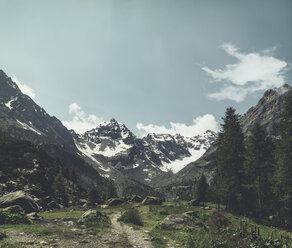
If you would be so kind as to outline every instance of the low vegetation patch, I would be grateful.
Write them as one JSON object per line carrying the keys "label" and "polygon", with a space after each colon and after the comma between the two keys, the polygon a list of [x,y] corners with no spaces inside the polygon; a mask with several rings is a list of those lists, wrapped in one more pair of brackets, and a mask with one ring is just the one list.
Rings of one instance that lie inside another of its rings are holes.
{"label": "low vegetation patch", "polygon": [[0,209],[0,223],[1,225],[10,224],[21,224],[19,223],[26,224],[31,224],[31,222],[27,216],[23,213],[17,214],[10,213],[5,211],[2,209]]}
{"label": "low vegetation patch", "polygon": [[110,227],[111,223],[110,218],[106,215],[100,215],[100,216],[92,218],[87,218],[85,222],[83,223],[86,227],[97,228],[103,228]]}
{"label": "low vegetation patch", "polygon": [[136,208],[130,208],[123,212],[121,216],[118,220],[127,223],[129,223],[140,226],[144,226],[143,225],[142,219],[139,212]]}

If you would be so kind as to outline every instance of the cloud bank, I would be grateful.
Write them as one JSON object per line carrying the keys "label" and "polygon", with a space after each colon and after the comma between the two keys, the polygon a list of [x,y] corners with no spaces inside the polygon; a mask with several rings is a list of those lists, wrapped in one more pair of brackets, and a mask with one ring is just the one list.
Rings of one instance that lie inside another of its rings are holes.
{"label": "cloud bank", "polygon": [[170,122],[170,128],[168,128],[162,125],[163,126],[153,125],[155,124],[144,125],[141,123],[137,123],[136,127],[141,135],[145,136],[150,133],[163,134],[172,134],[170,135],[180,134],[183,136],[188,137],[192,137],[199,134],[203,134],[205,131],[210,130],[217,132],[218,130],[218,126],[216,120],[214,116],[210,114],[205,114],[205,115],[195,118],[192,125],[187,125],[184,123],[178,123]]}
{"label": "cloud bank", "polygon": [[35,95],[35,91],[27,85],[23,83],[19,80],[18,80],[16,76],[13,76],[12,79],[13,82],[15,82],[21,91],[22,93],[27,95],[31,98],[34,99],[36,94]]}
{"label": "cloud bank", "polygon": [[94,128],[101,122],[103,122],[103,119],[92,114],[89,115],[84,112],[80,106],[76,103],[73,103],[69,105],[69,112],[72,116],[73,114],[73,119],[70,121],[62,121],[63,125],[69,129],[69,130],[72,129],[77,133],[81,134],[89,130]]}
{"label": "cloud bank", "polygon": [[236,63],[226,65],[224,69],[217,69],[213,70],[207,67],[201,67],[206,72],[217,82],[224,83],[220,91],[207,95],[210,97],[219,100],[217,101],[228,99],[238,102],[244,101],[247,95],[258,91],[281,86],[285,83],[284,75],[287,70],[288,65],[285,61],[277,59],[270,54],[275,51],[276,47],[271,48],[258,53],[241,53],[238,48],[231,44],[223,44],[222,48],[223,48],[225,52],[234,57],[239,61]]}

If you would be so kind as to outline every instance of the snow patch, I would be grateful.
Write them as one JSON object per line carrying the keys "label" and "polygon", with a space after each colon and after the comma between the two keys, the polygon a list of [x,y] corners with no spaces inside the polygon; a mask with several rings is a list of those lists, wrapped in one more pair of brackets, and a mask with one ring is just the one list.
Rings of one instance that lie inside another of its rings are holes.
{"label": "snow patch", "polygon": [[38,134],[38,135],[42,135],[42,133],[38,131],[38,130],[31,126],[29,126],[29,125],[18,120],[16,120],[22,127],[23,129],[32,131]]}
{"label": "snow patch", "polygon": [[6,103],[5,102],[5,106],[11,110],[13,107],[11,105],[13,102],[17,100],[17,97],[16,97],[12,99]]}
{"label": "snow patch", "polygon": [[205,153],[206,149],[202,148],[198,150],[194,149],[189,149],[191,156],[189,156],[169,162],[169,163],[164,162],[162,163],[163,165],[160,169],[165,172],[171,171],[175,174],[185,167],[187,165],[192,162],[196,161],[198,159]]}

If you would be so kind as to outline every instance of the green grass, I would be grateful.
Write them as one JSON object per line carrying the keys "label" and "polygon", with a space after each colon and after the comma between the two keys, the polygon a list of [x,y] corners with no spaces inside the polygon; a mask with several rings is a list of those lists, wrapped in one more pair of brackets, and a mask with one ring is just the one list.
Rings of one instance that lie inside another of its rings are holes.
{"label": "green grass", "polygon": [[[158,248],[162,248],[168,245],[174,246],[178,244],[182,247],[190,248],[191,247],[201,248],[216,247],[227,247],[250,248],[250,244],[253,239],[249,234],[243,237],[243,235],[239,233],[240,222],[246,221],[248,227],[256,225],[260,229],[261,237],[266,240],[273,231],[273,240],[280,239],[281,236],[289,240],[292,238],[292,234],[279,229],[268,226],[256,224],[255,222],[250,219],[243,217],[235,216],[229,213],[223,213],[229,219],[231,223],[228,227],[218,230],[209,226],[209,219],[213,214],[213,210],[206,210],[200,207],[189,207],[186,202],[168,202],[160,206],[155,206],[135,205],[141,216],[143,224],[142,230],[150,230],[150,235],[152,238],[154,247]],[[185,229],[185,230],[170,231],[161,229],[160,226],[161,221],[168,215],[179,214],[187,211],[195,211],[199,214],[198,221],[204,223],[206,230],[202,229],[196,230]],[[214,204],[206,204],[214,209],[218,206]],[[292,247],[292,241],[288,244]]]}
{"label": "green grass", "polygon": [[63,210],[56,210],[53,212],[47,212],[39,213],[39,216],[43,217],[45,220],[58,219],[67,219],[65,218],[79,219],[85,211],[85,210],[66,209],[61,209]]}
{"label": "green grass", "polygon": [[20,244],[8,242],[0,242],[0,248],[23,248],[25,247],[20,245]]}

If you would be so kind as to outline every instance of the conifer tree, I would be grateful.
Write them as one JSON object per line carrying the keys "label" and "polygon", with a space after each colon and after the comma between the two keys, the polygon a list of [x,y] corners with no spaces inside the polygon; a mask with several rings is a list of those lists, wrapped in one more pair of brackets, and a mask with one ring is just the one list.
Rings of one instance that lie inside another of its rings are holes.
{"label": "conifer tree", "polygon": [[292,226],[292,93],[290,93],[285,102],[284,108],[280,125],[280,139],[278,143],[276,155],[277,162],[276,166],[275,183],[274,181],[275,189],[275,195],[276,199],[275,204],[275,210],[279,220],[287,226]]}
{"label": "conifer tree", "polygon": [[235,113],[235,109],[230,107],[226,111],[225,116],[222,118],[224,122],[221,126],[222,130],[219,134],[217,142],[216,162],[217,168],[215,178],[215,183],[217,186],[217,194],[221,201],[226,204],[227,209],[234,212],[239,213],[243,212],[243,181],[243,168],[245,148],[244,143],[244,138],[240,124],[239,119],[239,115]]}
{"label": "conifer tree", "polygon": [[61,171],[60,170],[54,179],[52,186],[52,187],[58,195],[59,194],[63,194],[65,193],[65,189],[64,178]]}
{"label": "conifer tree", "polygon": [[208,184],[206,178],[204,174],[202,174],[197,184],[196,190],[195,192],[195,196],[197,200],[204,203],[206,199],[206,195],[208,187]]}
{"label": "conifer tree", "polygon": [[74,183],[76,184],[77,183],[77,179],[75,169],[73,168],[70,172],[70,180]]}
{"label": "conifer tree", "polygon": [[271,179],[273,175],[274,153],[274,146],[272,141],[270,137],[268,137],[265,131],[261,126],[257,124],[251,131],[251,133],[247,140],[246,150],[246,160],[244,164],[246,183],[245,185],[247,189],[246,200],[247,205],[246,206],[249,213],[261,217],[269,214],[271,203],[271,197],[272,193],[271,186]]}
{"label": "conifer tree", "polygon": [[99,194],[97,189],[95,188],[97,187],[92,186],[88,193],[88,202],[91,204],[97,203],[97,202],[99,198]]}

